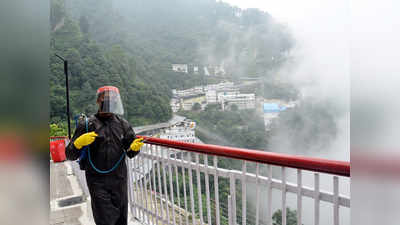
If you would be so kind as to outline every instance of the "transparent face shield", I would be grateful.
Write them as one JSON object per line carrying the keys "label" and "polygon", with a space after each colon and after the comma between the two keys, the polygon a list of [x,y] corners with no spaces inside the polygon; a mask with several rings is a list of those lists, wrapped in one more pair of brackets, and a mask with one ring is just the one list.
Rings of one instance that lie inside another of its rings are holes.
{"label": "transparent face shield", "polygon": [[112,113],[114,114],[123,115],[124,111],[121,98],[118,89],[114,87],[110,88],[103,88],[98,89],[100,90],[97,95],[97,101],[99,105],[99,112],[102,113]]}

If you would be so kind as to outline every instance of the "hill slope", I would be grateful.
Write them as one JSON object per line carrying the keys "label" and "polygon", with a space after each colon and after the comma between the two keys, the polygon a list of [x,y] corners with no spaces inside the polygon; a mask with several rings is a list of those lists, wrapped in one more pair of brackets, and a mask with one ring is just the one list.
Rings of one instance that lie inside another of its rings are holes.
{"label": "hill slope", "polygon": [[126,110],[126,117],[130,122],[140,125],[164,121],[171,117],[169,102],[172,88],[186,88],[210,81],[201,73],[197,75],[171,72],[171,63],[191,63],[199,65],[225,65],[228,79],[241,76],[253,76],[261,74],[267,78],[286,60],[286,56],[292,45],[291,37],[283,26],[275,22],[269,14],[255,9],[242,10],[223,3],[210,0],[176,0],[172,1],[152,0],[85,0],[51,0],[51,36],[52,40],[50,61],[51,73],[50,77],[51,121],[55,122],[65,119],[64,78],[61,64],[53,55],[58,52],[70,61],[70,72],[71,106],[73,115],[83,112],[90,113],[95,111],[94,98],[95,90],[102,85],[115,85],[121,89]]}

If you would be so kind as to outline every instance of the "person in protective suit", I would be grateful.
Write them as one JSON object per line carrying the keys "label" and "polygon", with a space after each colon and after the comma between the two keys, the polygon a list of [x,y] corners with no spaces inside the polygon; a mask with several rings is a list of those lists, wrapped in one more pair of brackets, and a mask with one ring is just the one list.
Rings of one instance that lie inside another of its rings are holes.
{"label": "person in protective suit", "polygon": [[128,211],[127,168],[125,161],[125,155],[132,158],[138,154],[143,143],[143,138],[137,139],[134,131],[129,123],[120,115],[123,115],[123,108],[121,99],[118,88],[111,86],[105,86],[97,89],[97,102],[99,109],[96,114],[88,118],[86,127],[86,121],[80,121],[75,131],[74,135],[66,149],[66,156],[68,160],[77,160],[86,145],[91,149],[85,153],[90,154],[80,161],[81,169],[85,170],[87,184],[89,189],[94,220],[97,225],[126,225]]}

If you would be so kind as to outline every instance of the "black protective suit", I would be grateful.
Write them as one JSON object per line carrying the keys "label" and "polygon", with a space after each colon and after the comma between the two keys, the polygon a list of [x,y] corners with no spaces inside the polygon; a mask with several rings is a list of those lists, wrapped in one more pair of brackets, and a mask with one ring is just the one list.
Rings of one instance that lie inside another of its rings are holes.
{"label": "black protective suit", "polygon": [[[102,174],[95,171],[89,163],[87,156],[85,161],[81,161],[82,166],[85,170],[87,184],[90,192],[93,215],[96,225],[127,225],[128,204],[127,180],[127,168],[124,158],[115,170],[107,174]],[[110,170],[120,158],[124,151],[129,150],[130,145],[136,136],[130,124],[124,119],[114,114],[108,118],[102,118],[97,114],[88,118],[88,132],[95,131],[98,135],[95,140],[90,146],[90,155],[93,163],[99,170]],[[75,160],[79,158],[81,150],[76,149],[73,143],[78,137],[86,132],[85,121],[81,121],[78,126],[69,144],[66,149],[66,157],[70,160]],[[127,157],[132,158],[140,152],[127,151]]]}

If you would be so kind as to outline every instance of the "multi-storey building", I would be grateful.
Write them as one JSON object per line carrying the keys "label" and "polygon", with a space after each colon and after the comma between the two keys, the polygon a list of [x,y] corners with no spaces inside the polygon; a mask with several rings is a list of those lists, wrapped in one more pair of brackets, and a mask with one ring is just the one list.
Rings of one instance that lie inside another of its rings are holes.
{"label": "multi-storey building", "polygon": [[196,142],[195,133],[195,129],[196,123],[192,121],[185,121],[185,122],[180,125],[181,126],[176,126],[169,128],[163,132],[160,136],[160,138],[168,139],[173,140],[194,143]]}

